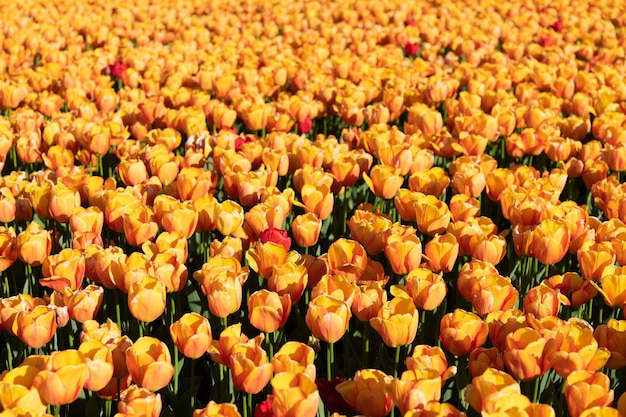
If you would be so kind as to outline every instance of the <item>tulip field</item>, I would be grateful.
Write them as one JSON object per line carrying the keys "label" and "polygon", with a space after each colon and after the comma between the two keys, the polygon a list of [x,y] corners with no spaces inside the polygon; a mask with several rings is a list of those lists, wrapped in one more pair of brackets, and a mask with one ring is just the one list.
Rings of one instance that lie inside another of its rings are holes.
{"label": "tulip field", "polygon": [[626,417],[626,86],[626,2],[622,0],[433,0],[306,0],[3,0],[0,14],[0,417],[214,417],[352,417]]}

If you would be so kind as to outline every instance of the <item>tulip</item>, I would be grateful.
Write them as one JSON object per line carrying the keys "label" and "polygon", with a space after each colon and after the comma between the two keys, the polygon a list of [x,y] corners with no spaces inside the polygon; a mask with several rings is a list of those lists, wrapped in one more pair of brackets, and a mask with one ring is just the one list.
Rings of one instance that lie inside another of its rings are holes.
{"label": "tulip", "polygon": [[424,247],[424,252],[423,256],[426,260],[430,269],[434,272],[450,272],[454,266],[458,257],[459,245],[455,236],[450,233],[446,233],[441,235],[436,234]]}
{"label": "tulip", "polygon": [[550,287],[558,290],[563,294],[568,296],[571,308],[577,308],[586,303],[597,295],[598,292],[591,282],[582,278],[579,274],[571,272],[560,275],[554,275],[544,282]]}
{"label": "tulip", "polygon": [[424,370],[408,370],[403,372],[400,379],[393,378],[388,384],[386,389],[388,394],[399,409],[403,416],[409,410],[425,407],[428,402],[439,402],[441,395],[441,391],[442,381],[440,375],[434,370],[426,369]]}
{"label": "tulip", "polygon": [[272,365],[274,370],[274,374],[277,375],[283,372],[288,372],[294,374],[302,373],[309,377],[311,380],[315,380],[316,370],[314,363],[315,352],[311,347],[301,342],[289,341],[282,345],[280,349],[274,355],[272,359]]}
{"label": "tulip", "polygon": [[17,325],[17,336],[22,342],[35,349],[40,348],[51,340],[57,328],[57,315],[54,310],[44,305],[38,305],[30,311],[22,311],[18,312],[15,321]]}
{"label": "tulip", "polygon": [[614,369],[622,368],[626,366],[626,321],[622,320],[610,319],[607,324],[602,324],[597,327],[594,333],[594,338],[598,341],[598,346],[609,350],[611,355],[606,364],[607,368]]}
{"label": "tulip", "polygon": [[383,417],[390,413],[393,406],[393,401],[387,392],[386,387],[392,378],[379,370],[375,369],[363,369],[356,372],[353,381],[346,381],[338,385],[336,389],[348,404],[349,404],[360,413],[372,417]]}
{"label": "tulip", "polygon": [[519,294],[508,277],[503,277],[498,274],[488,274],[476,279],[471,290],[470,299],[472,305],[478,314],[483,317],[492,312],[507,310],[511,308],[517,303]]}
{"label": "tulip", "polygon": [[241,417],[241,415],[238,411],[236,405],[226,403],[220,404],[210,401],[205,408],[201,409],[197,409],[193,411],[193,417],[212,417],[216,416],[233,417]]}
{"label": "tulip", "polygon": [[89,285],[84,289],[69,293],[66,290],[64,297],[70,318],[81,323],[88,321],[93,319],[99,310],[102,304],[104,295],[104,290],[102,287],[94,285]]}
{"label": "tulip", "polygon": [[[18,367],[4,373],[0,387],[0,405],[5,411],[13,409],[20,409],[25,415],[34,416],[43,415],[46,410],[46,401],[42,399],[38,390],[33,385],[33,381],[40,370],[38,366],[34,364],[31,365],[24,363]],[[9,414],[9,416],[17,416],[17,414]]]}
{"label": "tulip", "polygon": [[161,316],[165,310],[166,296],[166,288],[164,283],[156,278],[149,276],[145,276],[130,286],[128,293],[128,306],[131,313],[136,319],[145,322],[152,322]]}
{"label": "tulip", "polygon": [[350,308],[354,299],[355,291],[355,285],[342,275],[325,274],[312,289],[311,294],[311,299],[321,295],[327,295],[345,302]]}
{"label": "tulip", "polygon": [[425,196],[414,203],[414,208],[416,216],[416,222],[421,233],[427,234],[433,236],[446,230],[450,222],[451,214],[446,204],[434,196]]}
{"label": "tulip", "polygon": [[598,243],[587,241],[585,241],[577,252],[577,257],[580,265],[582,276],[588,280],[601,281],[604,272],[607,266],[611,266],[615,263],[616,257],[611,242],[602,242]]}
{"label": "tulip", "polygon": [[350,231],[350,236],[355,240],[365,247],[368,254],[372,255],[376,255],[384,250],[384,242],[383,237],[386,231],[390,229],[392,224],[391,220],[385,216],[363,209],[357,209],[354,214],[350,219],[348,224]]}
{"label": "tulip", "polygon": [[569,246],[570,236],[569,230],[564,222],[550,219],[545,219],[535,228],[532,234],[530,246],[530,250],[532,255],[545,265],[552,265],[560,261],[567,252]]}
{"label": "tulip", "polygon": [[464,356],[474,349],[483,345],[486,341],[489,330],[488,325],[484,322],[477,315],[465,311],[461,309],[455,309],[454,312],[446,314],[442,319],[440,325],[440,340],[446,350],[457,356]]}
{"label": "tulip", "polygon": [[520,387],[513,377],[505,372],[490,368],[481,375],[473,378],[471,384],[465,388],[463,394],[465,401],[469,403],[472,408],[478,412],[482,412],[486,402],[486,398],[492,393],[497,392],[502,394],[517,395],[521,393]]}
{"label": "tulip", "polygon": [[147,241],[154,239],[158,233],[158,225],[153,211],[148,206],[142,206],[137,209],[123,215],[122,220],[124,234],[129,244],[136,247],[140,246]]}
{"label": "tulip", "polygon": [[118,403],[118,412],[121,413],[131,415],[140,415],[148,417],[158,417],[161,412],[162,406],[160,394],[156,394],[144,388],[133,385],[124,390],[120,395],[120,400]]}
{"label": "tulip", "polygon": [[291,226],[292,228],[292,233],[299,247],[309,247],[315,245],[318,241],[322,223],[320,218],[313,213],[308,213],[296,216],[293,221]]}
{"label": "tulip", "polygon": [[20,259],[24,262],[32,266],[39,266],[51,252],[52,248],[52,241],[50,232],[42,228],[36,222],[31,222],[24,231],[17,236],[17,243]]}
{"label": "tulip", "polygon": [[288,253],[291,246],[291,238],[289,238],[287,232],[283,230],[275,228],[270,228],[261,232],[259,236],[262,244],[269,242],[272,242],[283,246]]}
{"label": "tulip", "polygon": [[569,412],[572,417],[580,417],[584,410],[594,407],[605,407],[613,403],[614,391],[609,389],[610,385],[610,381],[607,375],[599,372],[593,372],[581,370],[572,373],[566,378],[564,392]]}
{"label": "tulip", "polygon": [[480,347],[480,348],[475,349],[470,353],[468,365],[469,370],[472,377],[476,377],[482,375],[487,369],[491,368],[503,371],[505,367],[501,351],[497,347],[487,348]]}
{"label": "tulip", "polygon": [[377,165],[372,167],[370,173],[363,172],[363,178],[369,188],[375,195],[384,199],[391,199],[396,195],[404,180],[404,178],[396,173],[397,171],[392,167],[385,165]]}
{"label": "tulip", "polygon": [[211,313],[221,318],[224,318],[233,313],[239,310],[242,300],[242,287],[248,275],[235,275],[234,272],[229,270],[206,280],[202,284],[202,290],[207,298],[209,309]]}
{"label": "tulip", "polygon": [[569,301],[560,291],[547,286],[545,283],[541,283],[541,284],[530,289],[524,299],[524,312],[533,314],[536,317],[540,318],[557,315],[561,304],[568,305]]}
{"label": "tulip", "polygon": [[113,377],[114,366],[113,365],[113,357],[111,352],[104,343],[98,340],[91,340],[80,343],[78,350],[84,357],[88,370],[88,376],[85,382],[85,388],[92,391],[99,391],[105,387],[110,382]]}
{"label": "tulip", "polygon": [[170,381],[174,374],[174,368],[171,363],[171,356],[166,344],[153,337],[141,337],[129,348],[127,349],[125,354],[127,367],[134,382],[151,391],[156,391],[166,386]]}
{"label": "tulip", "polygon": [[42,286],[51,288],[59,292],[63,292],[66,287],[72,291],[81,287],[85,272],[85,259],[83,255],[80,251],[71,249],[63,249],[58,254],[47,256],[42,263],[42,274],[44,278],[38,280]]}
{"label": "tulip", "polygon": [[319,185],[305,184],[302,187],[301,192],[302,202],[307,213],[313,213],[321,220],[325,220],[332,214],[334,205],[334,196],[330,189],[330,187],[324,184]]}
{"label": "tulip", "polygon": [[385,255],[391,265],[393,270],[396,274],[403,275],[420,266],[422,254],[422,246],[419,238],[415,234],[404,236],[396,234],[391,234],[386,238]]}
{"label": "tulip", "polygon": [[234,346],[231,352],[230,365],[234,387],[238,390],[243,391],[249,394],[255,394],[261,391],[267,384],[272,376],[273,369],[272,364],[268,361],[266,352],[258,346],[254,346],[243,344],[239,344]]}
{"label": "tulip", "polygon": [[352,303],[351,308],[352,312],[360,321],[369,322],[372,318],[377,316],[382,307],[387,302],[387,293],[383,288],[381,282],[373,282],[367,286],[363,285],[359,285]]}
{"label": "tulip", "polygon": [[143,183],[149,178],[147,169],[143,161],[138,159],[130,158],[123,158],[118,165],[117,168],[118,173],[124,184],[132,186]]}
{"label": "tulip", "polygon": [[312,300],[309,304],[305,318],[306,324],[315,337],[329,343],[336,343],[345,333],[351,316],[350,307],[343,301],[327,295],[321,295]]}
{"label": "tulip", "polygon": [[246,335],[241,332],[241,322],[228,327],[221,332],[218,340],[214,340],[209,351],[209,355],[213,361],[223,365],[230,366],[231,356],[235,345],[242,344],[247,344],[253,346],[259,346],[264,339],[264,335],[261,334],[253,339],[249,339]]}
{"label": "tulip", "polygon": [[84,356],[78,350],[65,350],[51,353],[46,362],[45,368],[36,375],[32,385],[37,388],[41,396],[47,403],[55,405],[67,404],[71,403],[77,399],[87,380],[89,371]]}
{"label": "tulip", "polygon": [[274,266],[281,266],[287,259],[287,251],[283,245],[272,242],[263,243],[257,244],[246,252],[246,259],[251,269],[258,273],[261,277],[268,278],[272,274]]}
{"label": "tulip", "polygon": [[418,345],[414,347],[412,355],[406,358],[406,366],[408,370],[434,370],[440,376],[442,381],[445,381],[455,375],[458,372],[456,366],[448,367],[448,363],[445,354],[441,348],[437,347],[433,347],[426,345]]}
{"label": "tulip", "polygon": [[465,413],[460,411],[455,407],[449,403],[429,402],[424,407],[415,410],[411,410],[404,414],[404,417],[466,417]]}
{"label": "tulip", "polygon": [[306,266],[297,263],[293,261],[288,261],[279,266],[274,265],[272,274],[268,279],[268,288],[281,296],[289,295],[291,299],[291,304],[297,303],[300,299],[307,285],[308,279],[308,272]]}
{"label": "tulip", "polygon": [[154,201],[154,205],[157,222],[161,225],[163,229],[169,232],[175,232],[182,236],[189,238],[195,233],[198,220],[198,215],[192,203],[188,202],[181,203],[174,199],[163,195],[158,195]]}
{"label": "tulip", "polygon": [[244,217],[243,207],[234,201],[227,200],[219,204],[219,208],[217,210],[217,217],[215,220],[215,224],[217,229],[222,235],[227,236],[231,235],[239,229],[243,223]]}
{"label": "tulip", "polygon": [[433,310],[438,307],[445,298],[447,291],[447,286],[441,274],[436,274],[429,270],[422,268],[416,268],[409,272],[405,279],[407,291],[417,308],[423,310]]}
{"label": "tulip", "polygon": [[370,319],[370,324],[381,336],[385,344],[391,347],[395,347],[412,343],[416,335],[418,326],[419,316],[416,308],[411,299],[407,298],[398,297],[384,304],[376,317]]}
{"label": "tulip", "polygon": [[170,325],[170,334],[174,343],[180,352],[186,357],[196,359],[205,354],[209,349],[212,343],[212,334],[210,325],[207,319],[196,313],[185,313],[180,319]]}
{"label": "tulip", "polygon": [[0,272],[4,271],[10,267],[18,258],[19,255],[18,250],[18,243],[15,231],[12,227],[8,228],[1,226],[0,229]]}
{"label": "tulip", "polygon": [[280,296],[279,294],[265,290],[259,290],[249,296],[248,303],[248,316],[251,324],[260,331],[267,333],[271,333],[279,329],[284,325],[288,318],[291,310],[291,299],[289,295]]}
{"label": "tulip", "polygon": [[418,171],[413,173],[409,178],[409,187],[411,191],[419,192],[427,195],[431,195],[437,197],[441,196],[450,184],[450,179],[445,170],[440,167],[434,167],[424,171]]}
{"label": "tulip", "polygon": [[272,394],[268,396],[271,406],[274,417],[314,417],[317,413],[319,401],[319,393],[314,381],[302,373],[296,374],[284,372],[275,376],[271,381],[272,389]]}
{"label": "tulip", "polygon": [[507,367],[515,378],[525,381],[531,380],[538,377],[547,371],[549,364],[544,356],[544,348],[546,344],[546,340],[538,331],[528,328],[520,328],[513,332],[508,334],[505,340],[504,361]]}
{"label": "tulip", "polygon": [[351,281],[360,276],[367,266],[368,259],[366,249],[359,243],[351,239],[340,238],[332,243],[328,249],[328,265],[330,272],[343,275]]}

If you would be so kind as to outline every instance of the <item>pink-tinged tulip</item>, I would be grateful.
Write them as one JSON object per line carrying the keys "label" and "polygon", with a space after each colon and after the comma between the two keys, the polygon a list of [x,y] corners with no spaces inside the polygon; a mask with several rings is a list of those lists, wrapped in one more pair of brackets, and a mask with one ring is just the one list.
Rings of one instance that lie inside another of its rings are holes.
{"label": "pink-tinged tulip", "polygon": [[319,394],[315,382],[303,373],[296,374],[284,372],[275,376],[271,382],[272,388],[272,394],[268,397],[274,417],[313,417],[317,415],[319,400]]}
{"label": "pink-tinged tulip", "polygon": [[148,417],[157,417],[161,414],[162,404],[160,394],[156,394],[145,388],[140,387],[136,385],[132,385],[120,393],[120,400],[118,403],[118,412],[127,415],[140,415]]}
{"label": "pink-tinged tulip", "polygon": [[251,394],[255,394],[261,391],[267,384],[272,376],[273,368],[272,363],[268,362],[267,354],[263,349],[257,346],[246,344],[236,344],[231,351],[230,366],[234,387],[238,390]]}
{"label": "pink-tinged tulip", "polygon": [[604,407],[608,406],[613,402],[614,392],[610,388],[610,381],[608,376],[600,372],[594,372],[581,370],[572,373],[566,378],[564,392],[569,412],[572,417],[580,417],[585,410],[594,407]]}
{"label": "pink-tinged tulip", "polygon": [[195,312],[185,314],[170,326],[170,334],[174,343],[180,352],[186,357],[196,359],[205,354],[209,349],[212,343],[212,337],[211,328],[208,320]]}
{"label": "pink-tinged tulip", "polygon": [[381,337],[383,341],[387,346],[394,347],[405,345],[412,343],[416,335],[419,319],[419,315],[415,306],[410,298],[397,297],[388,302],[384,303],[377,316],[370,319],[370,324]]}
{"label": "pink-tinged tulip", "polygon": [[327,295],[320,295],[312,300],[309,304],[305,318],[306,323],[309,328],[315,337],[329,343],[335,343],[345,334],[351,315],[350,308],[346,302]]}
{"label": "pink-tinged tulip", "polygon": [[442,318],[440,325],[440,339],[445,349],[455,355],[460,356],[466,355],[474,349],[483,345],[486,341],[489,330],[488,325],[478,316],[472,313],[459,309],[455,309],[455,311],[447,314]]}
{"label": "pink-tinged tulip", "polygon": [[170,381],[174,374],[174,368],[171,363],[171,356],[166,344],[153,337],[141,337],[131,347],[127,349],[125,354],[126,360],[126,364],[134,382],[151,391],[156,391],[166,386]]}
{"label": "pink-tinged tulip", "polygon": [[89,372],[85,357],[77,350],[54,351],[46,361],[44,369],[38,373],[33,382],[33,386],[37,388],[42,398],[50,404],[56,405],[67,404],[71,403],[77,399],[87,380]]}

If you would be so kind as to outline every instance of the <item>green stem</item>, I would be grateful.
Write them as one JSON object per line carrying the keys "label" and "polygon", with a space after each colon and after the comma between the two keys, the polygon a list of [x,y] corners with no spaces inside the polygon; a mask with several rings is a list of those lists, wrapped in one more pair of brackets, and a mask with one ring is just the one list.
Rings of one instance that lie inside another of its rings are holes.
{"label": "green stem", "polygon": [[248,415],[248,401],[247,395],[244,394],[243,397],[243,417],[247,417]]}
{"label": "green stem", "polygon": [[174,366],[175,372],[174,370],[173,387],[173,391],[174,395],[178,395],[179,375],[180,375],[179,368],[179,353],[177,348],[173,348],[174,362]]}
{"label": "green stem", "polygon": [[395,349],[394,369],[394,378],[396,378],[398,377],[398,373],[400,358],[400,351],[401,347],[399,346],[398,345]]}
{"label": "green stem", "polygon": [[194,410],[195,406],[195,394],[196,396],[195,387],[195,360],[191,358],[191,380],[190,384],[191,402],[191,410]]}
{"label": "green stem", "polygon": [[539,376],[535,378],[535,381],[533,393],[533,403],[535,404],[538,402],[539,398],[538,399],[539,387],[539,383],[541,376],[540,378]]}
{"label": "green stem", "polygon": [[332,380],[332,364],[334,361],[334,344],[332,343],[328,343],[327,366],[327,378],[329,381]]}
{"label": "green stem", "polygon": [[54,415],[55,417],[59,417],[60,415],[60,407],[62,406],[58,405],[55,405],[54,408]]}
{"label": "green stem", "polygon": [[365,322],[363,324],[363,349],[362,358],[363,366],[368,369],[368,364],[370,345],[370,328],[369,323]]}

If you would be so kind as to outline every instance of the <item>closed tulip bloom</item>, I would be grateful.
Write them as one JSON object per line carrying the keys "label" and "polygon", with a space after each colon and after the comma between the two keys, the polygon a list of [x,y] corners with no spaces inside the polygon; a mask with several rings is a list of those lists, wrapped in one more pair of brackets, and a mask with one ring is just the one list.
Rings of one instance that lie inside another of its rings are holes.
{"label": "closed tulip bloom", "polygon": [[410,410],[424,407],[428,402],[439,402],[441,395],[441,391],[442,381],[440,376],[435,370],[429,369],[424,369],[420,370],[408,370],[402,373],[401,378],[397,379],[395,378],[390,381],[387,386],[387,392],[390,396],[395,404],[403,415]]}
{"label": "closed tulip bloom", "polygon": [[540,318],[557,315],[561,305],[569,305],[569,300],[557,289],[553,289],[542,282],[541,284],[530,289],[526,295],[523,305],[525,312],[533,314],[536,317]]}
{"label": "closed tulip bloom", "polygon": [[356,280],[366,268],[368,263],[368,257],[365,248],[355,240],[340,238],[332,243],[328,249],[328,266],[331,273],[343,275],[351,281]]}
{"label": "closed tulip bloom", "polygon": [[352,303],[351,308],[353,313],[360,321],[369,322],[370,319],[377,316],[382,307],[387,300],[387,294],[381,282],[373,282],[367,286],[363,285],[358,286],[358,291],[355,292],[355,297]]}
{"label": "closed tulip bloom", "polygon": [[153,239],[157,236],[159,227],[156,221],[156,218],[152,210],[146,206],[142,206],[122,216],[123,229],[127,242],[132,246],[138,247],[144,243]]}
{"label": "closed tulip bloom", "polygon": [[81,202],[80,195],[77,190],[67,187],[60,183],[52,187],[50,195],[49,212],[52,218],[62,223],[67,223],[74,209],[80,206]]}
{"label": "closed tulip bloom", "polygon": [[271,242],[282,245],[286,251],[289,251],[291,247],[291,239],[288,235],[287,231],[271,227],[260,232],[259,237],[261,243]]}
{"label": "closed tulip bloom", "polygon": [[131,158],[123,158],[118,165],[117,170],[120,177],[124,184],[132,186],[143,183],[148,180],[149,176],[146,166],[142,160]]}
{"label": "closed tulip bloom", "polygon": [[502,235],[496,234],[488,235],[481,233],[479,233],[472,236],[469,241],[470,251],[471,255],[476,259],[483,261],[489,262],[496,265],[503,259],[507,251],[506,248],[506,240]]}
{"label": "closed tulip bloom", "polygon": [[84,356],[88,371],[88,377],[85,383],[85,388],[92,391],[98,391],[104,388],[112,379],[114,370],[112,353],[102,341],[94,340],[82,342],[77,350]]}
{"label": "closed tulip bloom", "polygon": [[17,236],[17,244],[20,258],[23,262],[33,266],[39,266],[51,252],[52,248],[52,241],[50,232],[42,228],[35,222],[31,222],[24,231]]}
{"label": "closed tulip bloom", "polygon": [[530,250],[532,255],[545,265],[552,265],[560,261],[566,254],[569,246],[570,234],[568,227],[563,221],[549,219],[545,219],[533,230],[530,245]]}
{"label": "closed tulip bloom", "polygon": [[314,245],[317,243],[321,229],[321,219],[313,213],[308,213],[296,216],[292,224],[292,233],[297,244],[301,247],[309,247]]}
{"label": "closed tulip bloom", "polygon": [[160,394],[156,394],[144,388],[134,385],[132,385],[120,393],[120,400],[118,403],[118,412],[127,415],[141,415],[147,417],[157,417],[161,415],[162,404]]}
{"label": "closed tulip bloom", "polygon": [[163,229],[169,232],[175,232],[184,237],[189,238],[195,233],[198,222],[198,214],[193,205],[189,202],[179,203],[170,209],[165,209],[160,212],[161,208],[158,204],[157,200],[160,196],[155,197],[155,213]]}
{"label": "closed tulip bloom", "polygon": [[416,336],[419,318],[419,314],[412,300],[408,298],[397,297],[384,304],[376,317],[370,319],[370,324],[379,334],[387,346],[394,347],[406,345],[412,342]]}
{"label": "closed tulip bloom", "polygon": [[57,316],[54,310],[44,305],[38,305],[30,311],[20,311],[17,315],[15,322],[17,325],[17,336],[22,342],[35,349],[40,348],[51,340],[57,328]]}
{"label": "closed tulip bloom", "polygon": [[203,292],[207,298],[209,309],[211,313],[219,317],[223,318],[239,310],[242,300],[242,286],[246,277],[240,274],[235,276],[233,271],[226,271],[205,281],[202,285]]}
{"label": "closed tulip bloom", "polygon": [[321,295],[327,295],[343,301],[350,307],[354,299],[355,291],[355,285],[342,275],[325,274],[312,289],[311,294],[311,299]]}
{"label": "closed tulip bloom", "polygon": [[152,322],[161,316],[165,310],[166,294],[166,289],[165,284],[154,277],[150,276],[146,276],[131,285],[128,294],[128,306],[131,313],[135,318],[144,322]]}
{"label": "closed tulip bloom", "polygon": [[221,332],[218,340],[214,340],[210,349],[209,354],[212,360],[217,363],[228,366],[230,366],[231,354],[235,346],[239,344],[248,344],[254,346],[259,346],[264,339],[264,334],[259,335],[253,339],[249,339],[241,330],[242,324],[238,323],[228,327]]}
{"label": "closed tulip bloom", "polygon": [[261,277],[268,278],[273,272],[274,266],[281,266],[287,259],[287,251],[284,246],[273,242],[268,242],[266,243],[258,243],[246,252],[246,258],[251,269],[258,273]]}
{"label": "closed tulip bloom", "polygon": [[343,301],[327,295],[321,295],[312,300],[309,304],[305,318],[306,324],[315,337],[329,343],[334,343],[343,337],[346,331],[351,315],[350,307]]}
{"label": "closed tulip bloom", "polygon": [[15,231],[12,227],[8,228],[1,226],[0,229],[0,272],[4,271],[10,267],[18,258],[19,255],[18,250],[18,245],[17,238]]}
{"label": "closed tulip bloom", "polygon": [[313,213],[321,220],[325,220],[332,214],[334,205],[334,194],[331,192],[330,187],[325,184],[318,185],[308,184],[303,184],[301,191],[302,202],[307,213]]}
{"label": "closed tulip bloom", "polygon": [[93,319],[98,312],[102,304],[104,295],[104,288],[96,285],[89,285],[84,289],[75,291],[70,294],[64,296],[66,306],[67,306],[69,315],[72,320],[82,323]]}
{"label": "closed tulip bloom", "polygon": [[282,345],[278,352],[275,353],[272,359],[272,365],[274,370],[274,374],[277,375],[283,372],[288,372],[294,374],[302,373],[308,376],[311,380],[315,380],[316,374],[316,368],[314,364],[315,352],[311,347],[303,343],[294,341],[289,341]]}
{"label": "closed tulip bloom", "polygon": [[407,358],[405,363],[408,370],[422,370],[426,369],[433,370],[440,376],[443,382],[457,374],[457,367],[453,366],[449,367],[445,354],[441,348],[437,346],[434,347],[426,345],[418,345],[414,347],[412,355]]}
{"label": "closed tulip bloom", "polygon": [[259,290],[250,295],[248,302],[248,316],[251,324],[260,331],[267,333],[271,333],[281,328],[287,320],[291,311],[291,299],[288,294],[282,296],[276,293],[265,290]]}
{"label": "closed tulip bloom", "polygon": [[546,339],[536,330],[529,328],[521,328],[513,332],[508,334],[505,340],[504,361],[509,371],[518,379],[525,381],[531,380],[544,374],[549,369],[549,364],[544,355],[544,348],[546,344]]}
{"label": "closed tulip bloom", "polygon": [[289,260],[281,265],[273,267],[273,271],[271,275],[268,279],[268,288],[272,291],[282,296],[289,294],[293,305],[299,301],[307,286],[308,280],[308,271],[306,266],[294,260],[294,261]]}
{"label": "closed tulip bloom", "polygon": [[166,344],[153,337],[140,337],[132,346],[126,350],[126,364],[134,382],[151,391],[156,391],[166,386],[170,381],[174,374],[174,369],[171,363],[171,356]]}
{"label": "closed tulip bloom", "polygon": [[185,313],[180,319],[170,325],[170,334],[174,343],[180,352],[186,357],[196,359],[205,354],[209,349],[212,343],[212,334],[210,325],[207,319],[196,313]]}
{"label": "closed tulip bloom", "polygon": [[433,236],[446,230],[451,220],[451,214],[447,205],[443,202],[434,196],[427,195],[417,200],[414,204],[414,208],[416,216],[416,221],[420,232],[429,235]]}
{"label": "closed tulip bloom", "polygon": [[457,356],[462,356],[467,354],[474,349],[483,345],[486,341],[489,330],[488,326],[479,316],[461,309],[455,309],[454,312],[446,314],[442,319],[440,325],[440,339],[445,349]]}
{"label": "closed tulip bloom", "polygon": [[227,236],[231,235],[237,231],[242,226],[244,219],[244,214],[243,207],[236,202],[231,200],[227,200],[221,203],[220,203],[217,212],[217,217],[215,220],[215,224],[217,229],[222,235]]}
{"label": "closed tulip bloom", "polygon": [[84,356],[77,350],[54,351],[48,358],[44,369],[38,373],[33,381],[33,385],[38,389],[41,396],[47,403],[55,405],[69,404],[76,400],[81,392],[88,377],[89,371]]}
{"label": "closed tulip bloom", "polygon": [[438,307],[445,298],[447,291],[447,286],[441,274],[436,274],[430,270],[423,268],[416,268],[409,272],[405,279],[408,293],[418,309],[425,310],[432,310]]}
{"label": "closed tulip bloom", "polygon": [[567,377],[565,382],[564,393],[569,412],[572,417],[580,417],[586,409],[594,407],[604,407],[608,406],[613,402],[614,396],[614,392],[610,388],[610,380],[608,376],[600,372],[594,372],[581,370],[574,372]]}
{"label": "closed tulip bloom", "polygon": [[405,178],[397,174],[397,170],[390,166],[384,165],[376,165],[370,169],[369,176],[367,172],[363,172],[363,178],[369,188],[375,195],[384,199],[390,199],[395,197]]}
{"label": "closed tulip bloom", "polygon": [[392,378],[381,371],[376,369],[363,369],[356,372],[353,380],[344,382],[338,385],[336,389],[347,403],[360,413],[372,417],[383,417],[389,414],[393,406],[393,401],[387,392],[386,387]]}
{"label": "closed tulip bloom", "polygon": [[3,188],[0,192],[0,222],[6,223],[11,222],[15,219],[17,209],[16,204],[16,200],[15,198],[9,189]]}
{"label": "closed tulip bloom", "polygon": [[453,268],[457,259],[459,251],[459,245],[455,236],[450,233],[446,233],[442,235],[436,234],[430,241],[425,244],[423,257],[425,258],[430,269],[434,272],[450,272]]}
{"label": "closed tulip bloom", "polygon": [[385,255],[395,273],[400,275],[404,275],[408,273],[412,270],[420,266],[422,255],[422,246],[419,238],[415,234],[404,236],[396,234],[392,234],[386,238]]}
{"label": "closed tulip bloom", "polygon": [[231,353],[230,366],[233,382],[235,389],[251,394],[255,394],[261,391],[268,383],[272,375],[273,369],[272,365],[268,360],[266,352],[261,347],[252,345],[242,344],[235,345]]}
{"label": "closed tulip bloom", "polygon": [[85,208],[79,206],[73,210],[72,214],[69,219],[69,226],[72,233],[81,232],[85,233],[89,232],[93,232],[100,235],[102,231],[104,222],[104,214],[97,206],[91,206],[85,209]]}
{"label": "closed tulip bloom", "polygon": [[626,321],[622,320],[610,319],[607,324],[602,324],[597,327],[594,333],[594,338],[598,341],[598,345],[609,350],[611,355],[606,364],[607,367],[611,369],[618,369],[626,366]]}
{"label": "closed tulip bloom", "polygon": [[602,242],[598,243],[589,241],[585,241],[577,252],[577,257],[580,265],[582,276],[588,280],[601,281],[604,272],[607,266],[615,264],[616,256],[611,242]]}
{"label": "closed tulip bloom", "polygon": [[505,367],[501,351],[496,347],[488,348],[480,347],[473,350],[470,354],[469,359],[468,368],[472,377],[476,377],[482,375],[487,369],[492,368],[503,371]]}
{"label": "closed tulip bloom", "polygon": [[517,304],[519,296],[517,289],[512,285],[511,280],[507,277],[503,277],[498,274],[487,274],[475,280],[470,296],[470,301],[478,314],[483,317],[495,311],[501,311],[510,309]]}
{"label": "closed tulip bloom", "polygon": [[463,393],[464,398],[476,412],[482,412],[485,402],[486,397],[495,392],[499,392],[505,394],[516,395],[521,393],[521,389],[519,385],[511,375],[503,371],[489,368],[481,375],[473,378],[471,384],[466,387]]}
{"label": "closed tulip bloom", "polygon": [[466,417],[465,413],[460,411],[455,407],[449,403],[431,402],[426,404],[423,408],[408,411],[404,415],[404,417]]}
{"label": "closed tulip bloom", "polygon": [[272,411],[274,417],[313,417],[317,414],[319,402],[319,394],[315,382],[303,373],[293,374],[294,373],[283,372],[275,376],[271,381],[272,389],[272,394],[268,396]]}
{"label": "closed tulip bloom", "polygon": [[441,196],[450,184],[450,179],[445,170],[440,167],[434,167],[424,171],[418,171],[413,173],[409,178],[409,187],[411,191],[419,192],[427,195],[431,195],[437,197]]}

